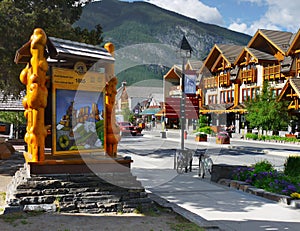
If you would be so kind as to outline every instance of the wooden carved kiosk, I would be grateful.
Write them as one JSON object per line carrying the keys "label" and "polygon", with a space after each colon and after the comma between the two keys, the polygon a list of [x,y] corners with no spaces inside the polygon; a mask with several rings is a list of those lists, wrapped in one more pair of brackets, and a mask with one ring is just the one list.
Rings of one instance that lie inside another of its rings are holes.
{"label": "wooden carved kiosk", "polygon": [[28,42],[16,52],[15,63],[27,63],[20,75],[20,80],[26,87],[26,95],[23,100],[27,122],[27,132],[24,139],[27,144],[27,151],[24,155],[27,162],[30,166],[31,173],[75,173],[89,171],[88,165],[98,166],[97,171],[129,171],[131,160],[117,156],[117,146],[120,139],[119,130],[115,120],[114,110],[117,79],[114,74],[114,45],[108,42],[103,48],[56,38],[48,38],[42,29],[37,28]]}
{"label": "wooden carved kiosk", "polygon": [[133,212],[139,206],[146,207],[152,204],[141,184],[130,172],[131,159],[118,155],[117,146],[120,138],[119,129],[115,121],[114,109],[117,79],[114,75],[114,51],[113,46],[110,42],[103,48],[56,38],[48,38],[42,29],[36,29],[28,42],[18,50],[15,59],[15,63],[27,63],[20,75],[21,82],[26,85],[26,95],[23,100],[27,122],[27,132],[25,138],[27,149],[24,154],[26,164],[17,171],[8,187],[6,198],[7,206],[4,212],[17,211],[44,211],[53,212],[57,211],[75,213]]}

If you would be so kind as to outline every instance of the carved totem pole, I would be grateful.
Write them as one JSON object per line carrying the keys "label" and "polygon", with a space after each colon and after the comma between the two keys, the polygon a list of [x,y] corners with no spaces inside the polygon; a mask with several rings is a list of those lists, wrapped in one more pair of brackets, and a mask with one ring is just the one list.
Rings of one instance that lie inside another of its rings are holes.
{"label": "carved totem pole", "polygon": [[24,114],[27,121],[27,126],[26,130],[25,141],[28,146],[28,154],[31,155],[31,162],[37,162],[44,161],[45,157],[44,148],[45,150],[45,139],[47,135],[47,131],[45,127],[44,120],[45,109],[47,105],[47,99],[48,91],[46,85],[46,73],[48,69],[48,64],[46,60],[44,52],[47,41],[47,37],[45,33],[42,29],[38,28],[34,30],[34,32],[30,39],[30,49],[31,57],[30,61],[27,65],[22,71],[20,75],[20,80],[26,87],[26,96],[24,97],[22,102],[25,110]]}
{"label": "carved totem pole", "polygon": [[[112,64],[107,64],[106,69],[106,97],[105,101],[106,113],[106,152],[109,156],[114,157],[118,156],[117,155],[117,147],[120,140],[120,129],[118,125],[116,124],[115,113],[115,99],[117,92],[116,88],[117,84],[117,79],[114,75],[114,65]],[[112,43],[108,43],[106,44],[105,45],[105,49],[113,55],[114,51],[114,47]]]}

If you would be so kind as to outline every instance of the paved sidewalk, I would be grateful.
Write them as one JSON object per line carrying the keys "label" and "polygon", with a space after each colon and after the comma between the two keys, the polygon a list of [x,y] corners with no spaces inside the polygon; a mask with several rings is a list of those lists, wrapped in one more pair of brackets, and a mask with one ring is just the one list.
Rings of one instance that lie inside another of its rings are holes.
{"label": "paved sidewalk", "polygon": [[[300,209],[296,209],[292,206],[289,206],[259,197],[211,182],[208,178],[204,179],[199,178],[195,169],[193,172],[185,173],[181,175],[177,175],[173,172],[173,178],[161,184],[147,189],[154,195],[151,196],[165,206],[173,207],[177,212],[201,226],[207,227],[207,230],[242,231],[279,230],[300,231]],[[172,174],[171,169],[167,172],[159,169],[156,173],[152,173],[150,180],[156,178],[161,179],[165,175]],[[153,131],[150,133],[146,132],[145,136],[159,137],[159,131]],[[194,142],[192,135],[184,142]],[[180,142],[179,138],[166,138],[169,139],[174,139]],[[176,130],[171,132],[180,133]],[[232,148],[229,144],[227,148]],[[148,177],[145,174],[145,179]]]}
{"label": "paved sidewalk", "polygon": [[176,176],[173,180],[149,190],[158,196],[184,209],[177,211],[189,219],[202,226],[207,227],[219,227],[220,230],[231,231],[248,231],[271,230],[281,230],[298,231],[300,228],[300,210],[280,203],[275,202],[230,188],[213,183],[206,179],[199,178],[195,172],[191,172]]}

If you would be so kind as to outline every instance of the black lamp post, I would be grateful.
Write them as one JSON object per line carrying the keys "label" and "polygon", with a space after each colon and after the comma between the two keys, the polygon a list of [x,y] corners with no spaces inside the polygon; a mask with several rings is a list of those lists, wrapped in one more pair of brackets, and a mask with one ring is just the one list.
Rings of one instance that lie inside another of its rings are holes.
{"label": "black lamp post", "polygon": [[184,140],[185,120],[185,65],[186,59],[190,58],[191,57],[192,49],[185,36],[186,35],[184,35],[181,41],[180,46],[180,56],[181,56],[183,60],[182,67],[181,88],[181,95],[180,110],[180,114],[181,132],[181,150],[184,150]]}

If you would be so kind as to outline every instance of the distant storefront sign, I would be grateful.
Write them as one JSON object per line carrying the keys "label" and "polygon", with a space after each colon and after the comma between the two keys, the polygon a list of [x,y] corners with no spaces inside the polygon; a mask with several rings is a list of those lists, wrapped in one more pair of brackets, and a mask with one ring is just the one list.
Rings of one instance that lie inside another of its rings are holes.
{"label": "distant storefront sign", "polygon": [[186,73],[185,78],[184,90],[186,94],[196,94],[196,75],[193,75],[187,74]]}

